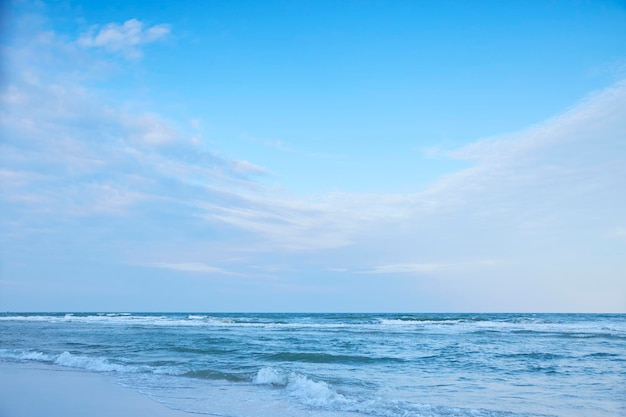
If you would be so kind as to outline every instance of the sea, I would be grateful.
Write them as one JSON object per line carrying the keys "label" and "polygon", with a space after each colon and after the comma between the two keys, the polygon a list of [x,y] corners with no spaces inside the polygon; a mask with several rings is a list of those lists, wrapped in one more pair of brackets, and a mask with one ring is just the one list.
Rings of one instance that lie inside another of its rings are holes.
{"label": "sea", "polygon": [[626,416],[626,314],[364,314],[84,313],[25,314],[5,313],[0,314],[0,362],[35,363],[53,369],[72,369],[112,375],[119,385],[130,387],[171,408],[201,415],[232,417],[356,417],[360,416],[405,417]]}

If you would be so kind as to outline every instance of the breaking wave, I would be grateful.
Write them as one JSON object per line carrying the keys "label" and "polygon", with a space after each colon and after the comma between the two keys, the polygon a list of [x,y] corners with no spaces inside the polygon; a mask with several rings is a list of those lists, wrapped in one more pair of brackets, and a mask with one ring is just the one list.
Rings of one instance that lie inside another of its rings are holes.
{"label": "breaking wave", "polygon": [[471,417],[539,417],[539,414],[519,414],[491,410],[458,408],[414,403],[380,397],[368,398],[360,398],[341,393],[324,381],[315,381],[304,375],[293,372],[285,372],[273,367],[264,367],[259,370],[253,379],[253,384],[265,385],[284,390],[285,394],[295,399],[303,405],[326,411],[352,412],[381,417]]}
{"label": "breaking wave", "polygon": [[103,357],[93,357],[82,355],[73,354],[67,351],[58,355],[48,354],[37,351],[27,351],[4,349],[0,349],[0,360],[6,360],[16,362],[38,362],[66,367],[106,373],[113,372],[120,373],[141,372],[141,367],[127,365],[119,363],[115,363]]}

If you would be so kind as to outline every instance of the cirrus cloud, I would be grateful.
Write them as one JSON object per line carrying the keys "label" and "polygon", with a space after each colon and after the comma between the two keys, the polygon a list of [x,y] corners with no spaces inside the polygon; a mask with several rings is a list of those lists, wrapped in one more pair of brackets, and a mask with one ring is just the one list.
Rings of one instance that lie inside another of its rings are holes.
{"label": "cirrus cloud", "polygon": [[171,30],[170,26],[166,24],[160,24],[145,28],[143,22],[133,18],[126,21],[122,24],[110,23],[106,25],[98,30],[98,26],[93,26],[89,32],[81,36],[77,42],[79,46],[90,48],[102,48],[109,52],[120,53],[129,58],[134,59],[141,58],[142,54],[139,48],[142,45],[154,42],[162,39],[166,37],[170,34]]}

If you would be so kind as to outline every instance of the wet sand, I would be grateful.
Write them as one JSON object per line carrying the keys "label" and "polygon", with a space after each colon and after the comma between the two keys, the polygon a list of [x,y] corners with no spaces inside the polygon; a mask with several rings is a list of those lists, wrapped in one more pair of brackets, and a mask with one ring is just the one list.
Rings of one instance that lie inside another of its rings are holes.
{"label": "wet sand", "polygon": [[63,369],[42,365],[11,363],[0,363],[0,417],[162,417],[190,417],[194,414],[173,410],[132,389],[117,385],[113,377],[99,374]]}

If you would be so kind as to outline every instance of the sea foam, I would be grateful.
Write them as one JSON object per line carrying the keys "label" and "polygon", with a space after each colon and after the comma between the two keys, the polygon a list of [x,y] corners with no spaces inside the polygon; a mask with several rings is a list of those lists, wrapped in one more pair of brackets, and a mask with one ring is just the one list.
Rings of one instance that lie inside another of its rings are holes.
{"label": "sea foam", "polygon": [[347,396],[340,393],[323,381],[315,381],[304,375],[294,372],[285,372],[273,367],[264,367],[259,370],[252,380],[254,384],[271,386],[283,389],[286,394],[303,405],[325,412],[355,413],[383,417],[431,416],[436,417],[538,417],[538,414],[518,414],[489,410],[438,406],[427,404],[414,403],[377,396],[366,398],[360,398]]}
{"label": "sea foam", "polygon": [[74,355],[66,351],[57,357],[54,361],[56,365],[89,370],[99,372],[127,372],[132,369],[124,365],[111,363],[104,358],[96,357],[91,357],[79,355]]}
{"label": "sea foam", "polygon": [[352,401],[347,398],[333,389],[326,383],[322,381],[314,381],[303,375],[293,372],[286,373],[271,367],[264,367],[258,371],[253,380],[254,384],[270,385],[284,388],[286,393],[290,396],[295,398],[301,403],[305,405],[333,409],[341,408],[351,405]]}
{"label": "sea foam", "polygon": [[48,355],[44,353],[37,351],[10,350],[10,349],[0,349],[0,359],[6,359],[13,360],[21,362],[24,361],[47,362],[51,362],[54,360],[54,356]]}

